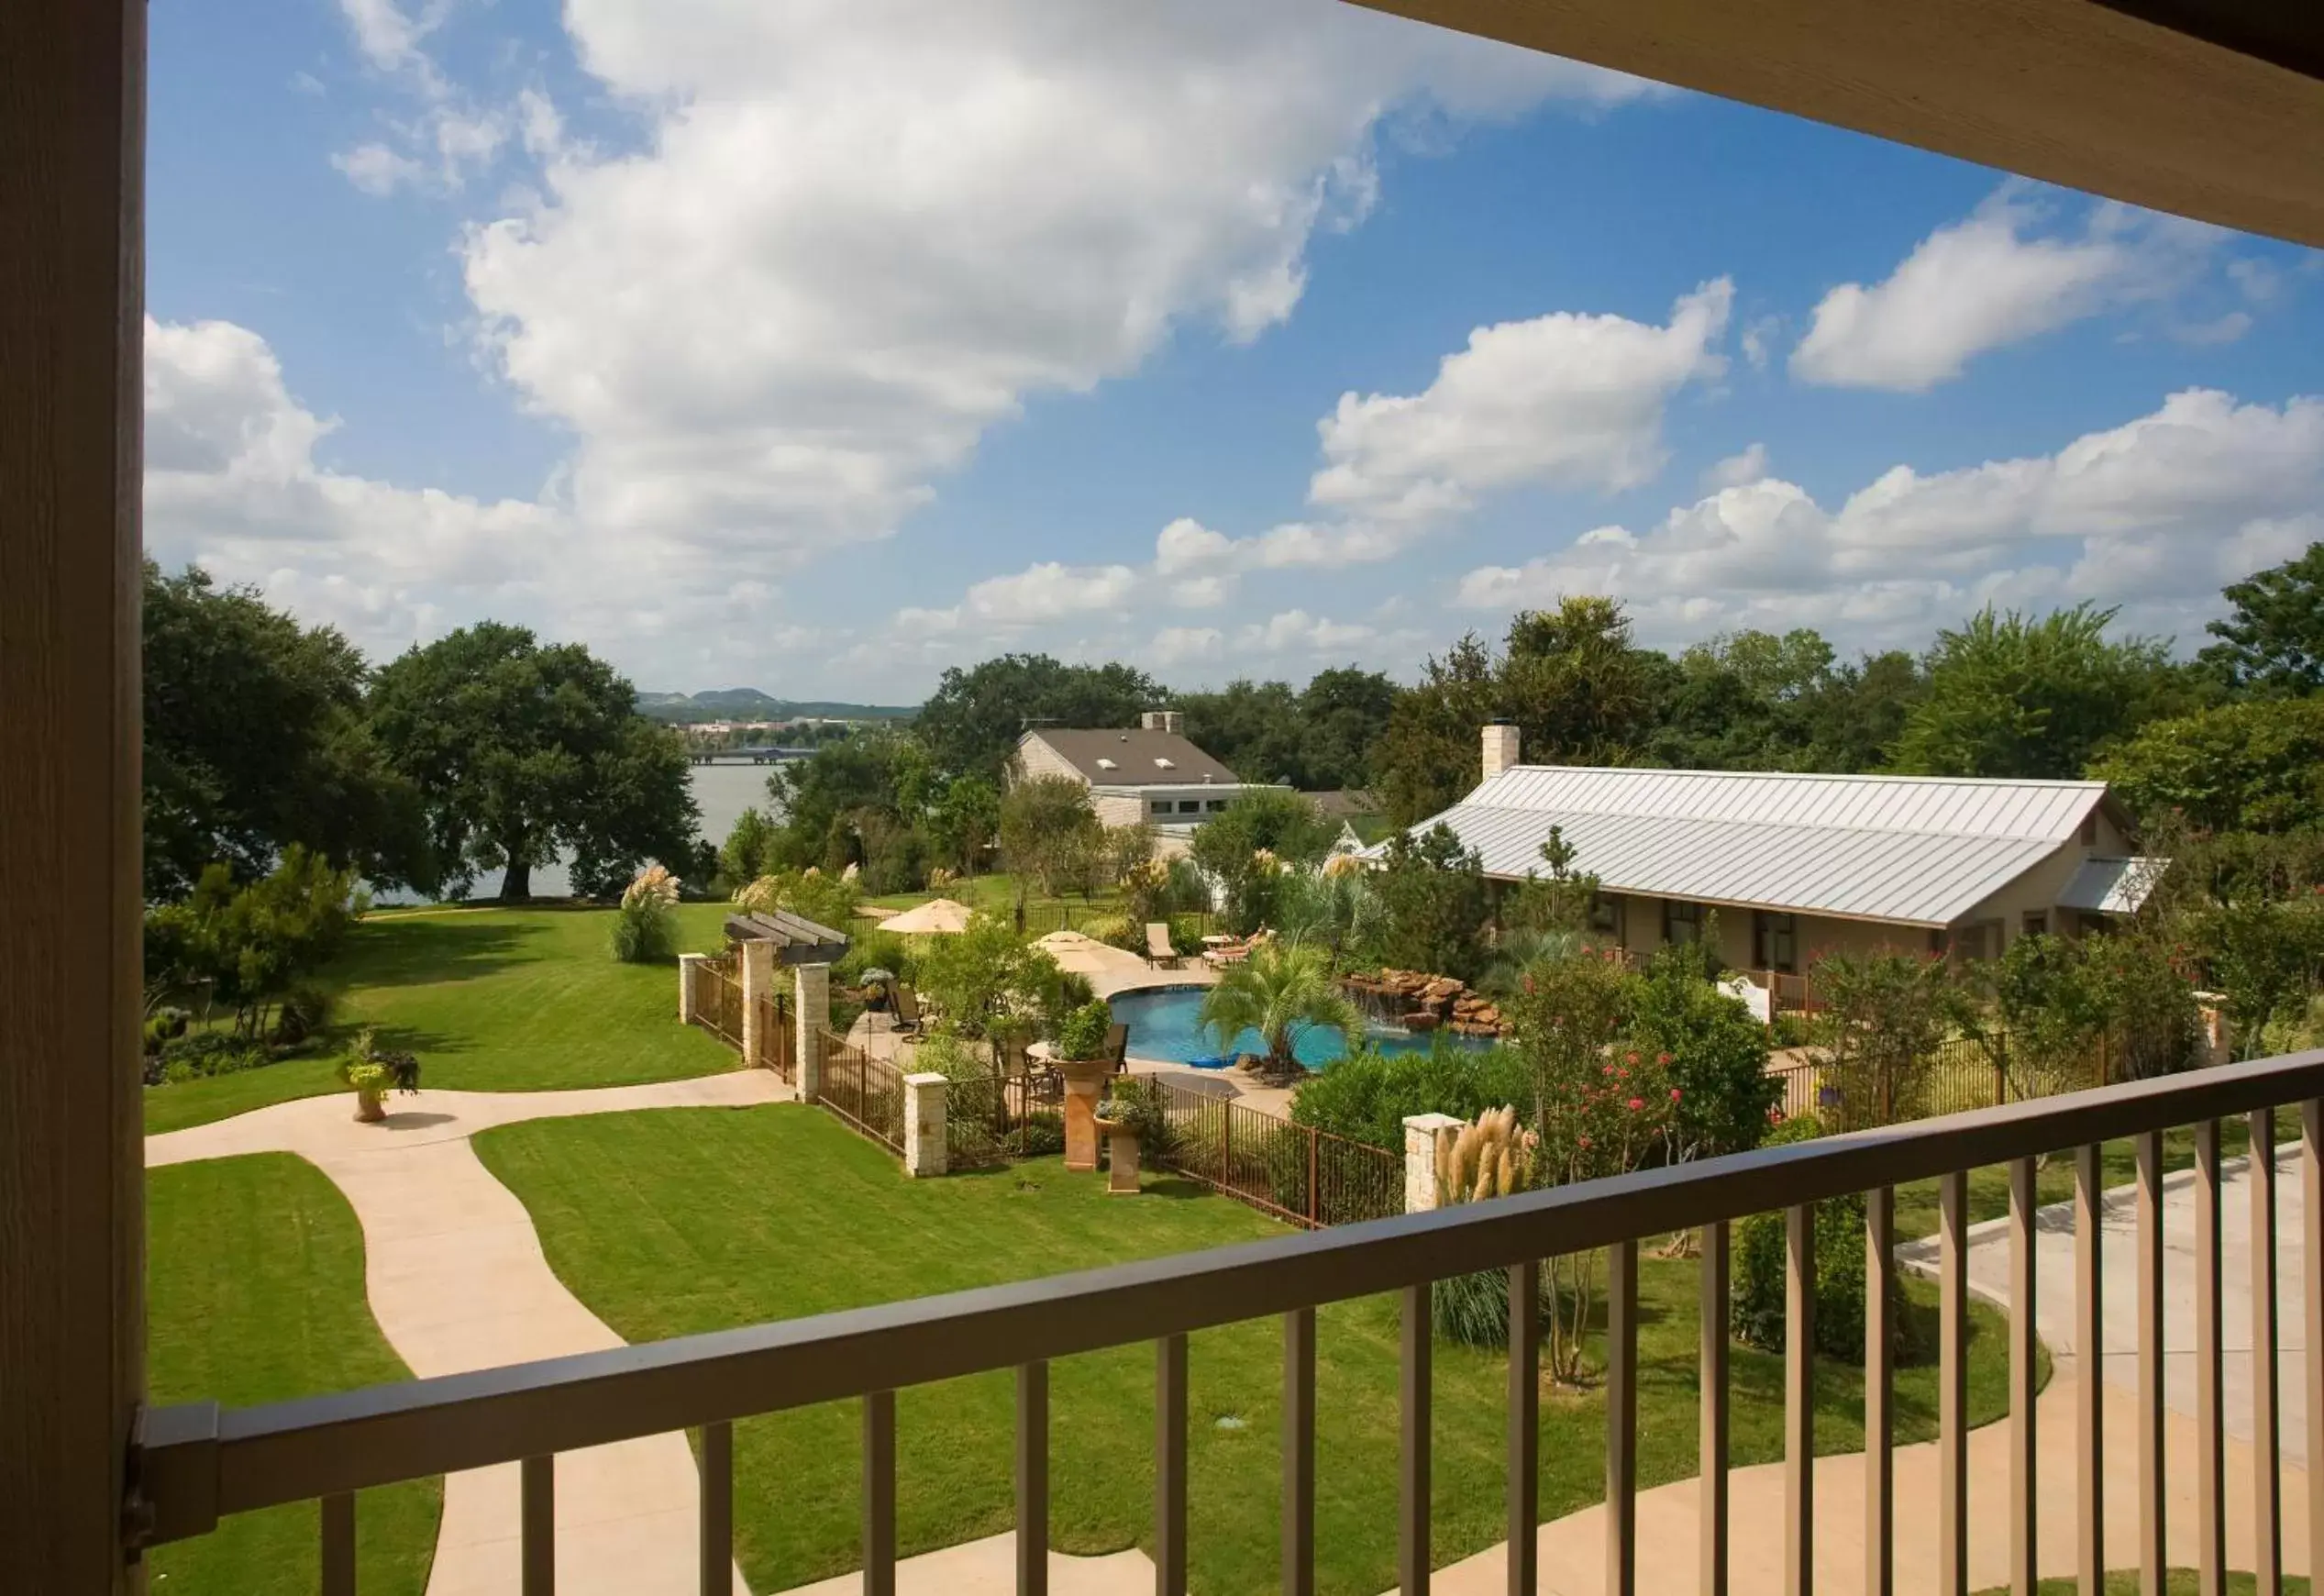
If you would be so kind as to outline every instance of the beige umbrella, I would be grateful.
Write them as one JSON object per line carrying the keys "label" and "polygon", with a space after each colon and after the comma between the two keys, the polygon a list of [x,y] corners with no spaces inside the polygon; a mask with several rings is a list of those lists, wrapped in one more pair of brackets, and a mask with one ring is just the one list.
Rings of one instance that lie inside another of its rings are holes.
{"label": "beige umbrella", "polygon": [[881,923],[880,929],[901,934],[956,934],[965,931],[973,914],[969,906],[947,898],[937,898],[888,918]]}

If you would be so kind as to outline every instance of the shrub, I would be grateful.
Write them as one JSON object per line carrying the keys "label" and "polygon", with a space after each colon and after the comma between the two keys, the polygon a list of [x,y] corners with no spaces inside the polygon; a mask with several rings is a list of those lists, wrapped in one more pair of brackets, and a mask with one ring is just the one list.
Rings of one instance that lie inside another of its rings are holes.
{"label": "shrub", "polygon": [[667,959],[675,953],[676,932],[674,913],[681,883],[663,867],[658,863],[638,873],[623,894],[612,934],[612,948],[615,958],[623,962],[647,963]]}
{"label": "shrub", "polygon": [[275,1060],[271,1047],[257,1038],[229,1032],[208,1031],[182,1036],[164,1043],[146,1069],[147,1084],[172,1083],[243,1071],[270,1064]]}
{"label": "shrub", "polygon": [[1442,1113],[1470,1121],[1500,1103],[1528,1101],[1531,1081],[1519,1056],[1508,1048],[1475,1049],[1439,1033],[1427,1051],[1385,1054],[1367,1046],[1305,1082],[1291,1105],[1290,1117],[1296,1123],[1375,1147],[1400,1151],[1403,1145],[1403,1118],[1415,1114]]}
{"label": "shrub", "polygon": [[1174,1158],[1180,1151],[1178,1129],[1168,1118],[1160,1092],[1150,1080],[1135,1076],[1116,1078],[1109,1091],[1113,1114],[1126,1122],[1138,1137],[1145,1163],[1157,1167]]}
{"label": "shrub", "polygon": [[1027,1115],[1024,1122],[1002,1138],[1003,1148],[1011,1157],[1030,1158],[1059,1155],[1064,1151],[1065,1140],[1062,1117],[1054,1112],[1041,1111]]}
{"label": "shrub", "polygon": [[273,1039],[278,1046],[294,1047],[326,1030],[336,1001],[331,990],[309,981],[293,986],[282,1000],[275,1024]]}
{"label": "shrub", "polygon": [[863,971],[873,969],[884,969],[892,972],[901,983],[913,982],[917,966],[907,938],[895,933],[875,929],[852,937],[848,952],[832,966],[833,981],[849,987],[861,986]]}
{"label": "shrub", "polygon": [[165,1044],[184,1036],[191,1017],[189,1012],[182,1008],[164,1006],[148,1016],[143,1025],[143,1045],[145,1053],[150,1055],[158,1053]]}
{"label": "shrub", "polygon": [[1103,1003],[1093,999],[1066,1013],[1057,1025],[1053,1045],[1057,1058],[1068,1061],[1090,1060],[1102,1058],[1106,1034],[1112,1022],[1110,1008]]}
{"label": "shrub", "polygon": [[1134,924],[1128,915],[1106,914],[1090,918],[1080,928],[1084,934],[1100,942],[1130,951],[1144,952],[1145,942],[1142,924]]}
{"label": "shrub", "polygon": [[[1173,952],[1181,959],[1199,956],[1205,949],[1199,918],[1182,916],[1173,919],[1170,924],[1169,937]],[[1143,942],[1132,951],[1143,951]]]}
{"label": "shrub", "polygon": [[[1862,1365],[1865,1350],[1867,1292],[1865,1198],[1860,1194],[1849,1194],[1820,1202],[1813,1212],[1816,1280],[1814,1340],[1817,1352],[1846,1363]],[[1755,1214],[1740,1222],[1735,1240],[1730,1323],[1734,1335],[1746,1343],[1772,1352],[1785,1347],[1787,1310],[1787,1228],[1783,1213]],[[1763,1145],[1777,1145],[1813,1138],[1821,1129],[1814,1115],[1799,1115],[1768,1131]],[[1892,1315],[1899,1361],[1909,1352],[1907,1314]],[[1892,1301],[1901,1301],[1891,1280]]]}
{"label": "shrub", "polygon": [[1765,1029],[1739,1000],[1721,991],[1702,971],[1701,961],[1684,948],[1668,948],[1656,955],[1644,982],[1638,986],[1629,1037],[1638,1050],[1668,1060],[1669,1085],[1679,1090],[1673,1134],[1679,1149],[1694,1157],[1747,1150],[1757,1146],[1767,1125],[1768,1111],[1781,1101],[1781,1083],[1765,1073],[1769,1049]]}

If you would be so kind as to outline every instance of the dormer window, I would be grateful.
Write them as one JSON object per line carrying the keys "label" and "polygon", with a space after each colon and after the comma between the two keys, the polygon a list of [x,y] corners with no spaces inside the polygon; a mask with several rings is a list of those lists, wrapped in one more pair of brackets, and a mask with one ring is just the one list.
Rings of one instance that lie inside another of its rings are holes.
{"label": "dormer window", "polygon": [[1118,769],[1117,762],[1109,758],[1101,757],[1095,762],[1101,770],[1111,770]]}
{"label": "dormer window", "polygon": [[1170,770],[1175,769],[1175,762],[1168,757],[1157,756],[1153,759],[1156,767],[1162,770]]}

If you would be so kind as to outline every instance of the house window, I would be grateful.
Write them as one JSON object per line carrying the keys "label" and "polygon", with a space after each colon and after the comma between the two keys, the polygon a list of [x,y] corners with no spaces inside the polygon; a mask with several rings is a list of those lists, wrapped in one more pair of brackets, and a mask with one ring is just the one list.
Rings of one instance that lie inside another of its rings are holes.
{"label": "house window", "polygon": [[2048,927],[2048,916],[2045,911],[2029,911],[2023,916],[2022,934],[2031,936],[2046,934]]}
{"label": "house window", "polygon": [[1228,807],[1228,801],[1221,799],[1212,799],[1204,801],[1204,808],[1206,813],[1222,813]]}
{"label": "house window", "polygon": [[1785,973],[1797,973],[1797,935],[1796,917],[1793,914],[1761,911],[1754,913],[1754,962],[1761,968]]}
{"label": "house window", "polygon": [[1150,813],[1156,815],[1169,815],[1172,812],[1171,801],[1167,800],[1158,800],[1150,802]]}
{"label": "house window", "polygon": [[1601,894],[1593,898],[1589,914],[1590,929],[1619,943],[1623,937],[1621,899]]}
{"label": "house window", "polygon": [[1201,812],[1201,800],[1187,799],[1179,801],[1178,811],[1181,814],[1197,814]]}
{"label": "house window", "polygon": [[1673,900],[1664,900],[1664,938],[1666,943],[1691,944],[1699,941],[1701,934],[1701,906],[1696,903]]}

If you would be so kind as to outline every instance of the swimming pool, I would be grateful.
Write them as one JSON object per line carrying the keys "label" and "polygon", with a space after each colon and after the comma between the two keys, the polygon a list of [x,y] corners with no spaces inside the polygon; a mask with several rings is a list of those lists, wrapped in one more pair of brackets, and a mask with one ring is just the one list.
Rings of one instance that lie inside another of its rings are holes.
{"label": "swimming pool", "polygon": [[[1222,1053],[1216,1036],[1201,1028],[1198,1017],[1206,987],[1170,987],[1122,992],[1109,1001],[1115,1020],[1128,1026],[1128,1054],[1137,1058],[1183,1062],[1201,1068],[1223,1068],[1241,1053],[1264,1051],[1256,1030],[1245,1030]],[[1346,1056],[1345,1044],[1338,1032],[1311,1027],[1299,1035],[1294,1050],[1299,1060],[1311,1069],[1322,1069]],[[1428,1051],[1434,1037],[1375,1022],[1368,1027],[1368,1040],[1383,1052]],[[1492,1039],[1447,1035],[1453,1045],[1480,1050],[1493,1046]]]}

